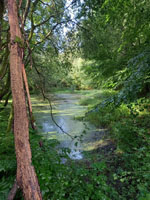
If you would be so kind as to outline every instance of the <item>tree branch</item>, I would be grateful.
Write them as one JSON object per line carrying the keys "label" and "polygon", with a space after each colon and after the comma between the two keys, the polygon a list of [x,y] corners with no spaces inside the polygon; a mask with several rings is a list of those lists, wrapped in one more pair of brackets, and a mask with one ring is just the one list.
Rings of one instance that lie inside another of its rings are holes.
{"label": "tree branch", "polygon": [[73,20],[68,20],[66,21],[62,21],[56,24],[47,34],[41,41],[35,43],[35,45],[36,45],[40,44],[48,38],[52,33],[55,28],[59,25],[64,24],[62,23],[66,23]]}
{"label": "tree branch", "polygon": [[27,0],[26,6],[25,9],[23,16],[22,22],[24,26],[25,25],[26,19],[29,12],[30,7],[31,3],[31,0]]}
{"label": "tree branch", "polygon": [[54,19],[55,15],[52,15],[47,18],[47,19],[36,25],[34,25],[34,29],[44,24],[49,21],[53,16]]}

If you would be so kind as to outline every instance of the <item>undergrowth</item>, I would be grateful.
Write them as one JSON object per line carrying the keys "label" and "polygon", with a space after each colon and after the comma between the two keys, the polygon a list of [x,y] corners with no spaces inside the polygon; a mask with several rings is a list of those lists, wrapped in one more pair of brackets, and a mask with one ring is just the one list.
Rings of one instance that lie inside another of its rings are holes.
{"label": "undergrowth", "polygon": [[[68,156],[69,149],[63,149],[61,155],[57,147],[59,141],[55,140],[49,140],[45,138],[30,130],[30,140],[32,151],[32,161],[36,171],[38,178],[42,194],[44,200],[54,200],[58,199],[62,200],[66,199],[79,200],[87,200],[94,199],[92,200],[104,199],[109,200],[113,199],[117,199],[118,195],[114,188],[108,183],[107,174],[107,167],[105,162],[99,162],[91,163],[87,164],[83,162],[76,162],[71,160]],[[1,153],[0,162],[0,200],[6,200],[9,192],[14,182],[16,173],[16,160],[15,155],[13,133],[7,134],[5,132],[7,124],[8,113],[0,113],[2,120],[3,118],[2,129],[4,131],[0,133],[0,155]],[[14,199],[19,200],[23,199],[21,192],[19,191]],[[63,161],[65,157],[66,162]]]}
{"label": "undergrowth", "polygon": [[6,200],[8,195],[8,193],[11,188],[15,178],[16,166],[15,154],[14,145],[13,135],[11,132],[8,136],[6,133],[7,125],[7,120],[9,116],[9,111],[7,108],[0,113],[0,116],[1,127],[0,134],[0,199],[2,200]]}
{"label": "undergrowth", "polygon": [[127,199],[150,200],[150,136],[150,129],[149,120],[150,116],[149,112],[150,108],[150,101],[149,97],[145,98],[140,98],[137,100],[130,103],[121,103],[118,107],[112,102],[107,103],[108,96],[103,95],[103,99],[98,102],[98,106],[92,105],[93,109],[87,113],[85,118],[94,124],[98,127],[105,127],[109,130],[110,136],[115,142],[117,147],[116,151],[114,151],[110,157],[105,159],[106,164],[108,169],[108,179],[112,185],[121,197],[118,197],[118,199]]}
{"label": "undergrowth", "polygon": [[[87,160],[79,161],[73,161],[68,157],[69,149],[63,149],[61,154],[58,148],[58,141],[45,138],[30,130],[30,140],[33,158],[32,161],[36,171],[38,178],[42,194],[44,200],[96,200],[125,200],[129,199],[134,200],[150,200],[150,134],[149,115],[150,103],[149,99],[143,100],[142,98],[134,103],[126,104],[124,103],[117,107],[112,104],[106,106],[102,106],[95,109],[95,103],[90,103],[94,108],[92,112],[89,111],[86,118],[98,127],[104,126],[108,128],[112,138],[116,142],[117,149],[107,154],[99,152],[98,148],[96,157],[100,158],[92,161],[86,156]],[[1,126],[0,139],[0,199],[3,200],[7,199],[8,194],[13,184],[16,173],[16,162],[13,138],[13,133],[6,134],[7,121],[8,117],[8,112],[6,111],[0,113]],[[99,100],[98,104],[104,100],[105,96],[103,92],[94,96]],[[21,192],[18,192],[16,196],[15,200],[23,199]],[[111,92],[107,92],[107,97],[111,95]],[[67,161],[64,163],[64,159]]]}

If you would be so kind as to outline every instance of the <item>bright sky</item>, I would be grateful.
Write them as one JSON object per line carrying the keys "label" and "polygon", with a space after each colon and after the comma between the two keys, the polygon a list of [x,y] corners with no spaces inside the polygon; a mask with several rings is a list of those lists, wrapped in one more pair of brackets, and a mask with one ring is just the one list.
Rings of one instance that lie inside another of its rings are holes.
{"label": "bright sky", "polygon": [[[69,6],[68,11],[70,16],[73,21],[75,18],[76,13],[77,15],[77,9],[74,9],[74,10],[70,7]],[[72,0],[66,0],[66,7],[67,7],[71,4]],[[66,33],[67,33],[69,29],[66,27],[64,27],[64,35],[66,35]],[[81,4],[85,1],[84,0],[80,0]]]}

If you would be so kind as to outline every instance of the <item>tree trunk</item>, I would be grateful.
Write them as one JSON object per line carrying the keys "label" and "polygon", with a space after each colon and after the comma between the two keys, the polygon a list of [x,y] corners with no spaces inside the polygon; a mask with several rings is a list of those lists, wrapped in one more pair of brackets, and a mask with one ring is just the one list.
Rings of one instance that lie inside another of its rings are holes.
{"label": "tree trunk", "polygon": [[24,63],[22,63],[22,70],[24,83],[27,97],[28,107],[29,111],[30,121],[33,131],[34,129],[35,131],[36,127],[34,123],[35,119],[34,121],[34,117],[32,111],[32,106],[31,102],[29,89],[28,84],[26,73],[24,65]]}
{"label": "tree trunk", "polygon": [[8,0],[8,13],[10,28],[11,39],[10,42],[10,63],[11,85],[13,99],[14,111],[14,128],[15,142],[15,146],[17,162],[17,184],[23,191],[24,196],[25,200],[41,200],[42,198],[36,174],[33,166],[32,165],[31,156],[31,152],[29,140],[29,128],[27,112],[25,97],[23,81],[22,72],[22,61],[21,48],[20,48],[18,43],[15,41],[16,37],[22,38],[18,20],[18,16],[16,2],[15,0]]}

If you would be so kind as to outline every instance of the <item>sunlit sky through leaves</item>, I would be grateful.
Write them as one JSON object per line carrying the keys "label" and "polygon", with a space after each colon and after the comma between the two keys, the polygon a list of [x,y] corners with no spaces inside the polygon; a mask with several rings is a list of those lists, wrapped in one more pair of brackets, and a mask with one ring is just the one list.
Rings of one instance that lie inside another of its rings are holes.
{"label": "sunlit sky through leaves", "polygon": [[[78,8],[72,8],[72,0],[66,0],[66,6],[65,6],[67,9],[68,14],[69,14],[72,21],[75,21],[75,18],[77,14],[78,10]],[[63,32],[64,30],[64,35],[66,35],[66,34],[69,30],[69,28],[65,26],[64,25],[64,29]],[[81,5],[84,1],[85,0],[80,0]]]}

